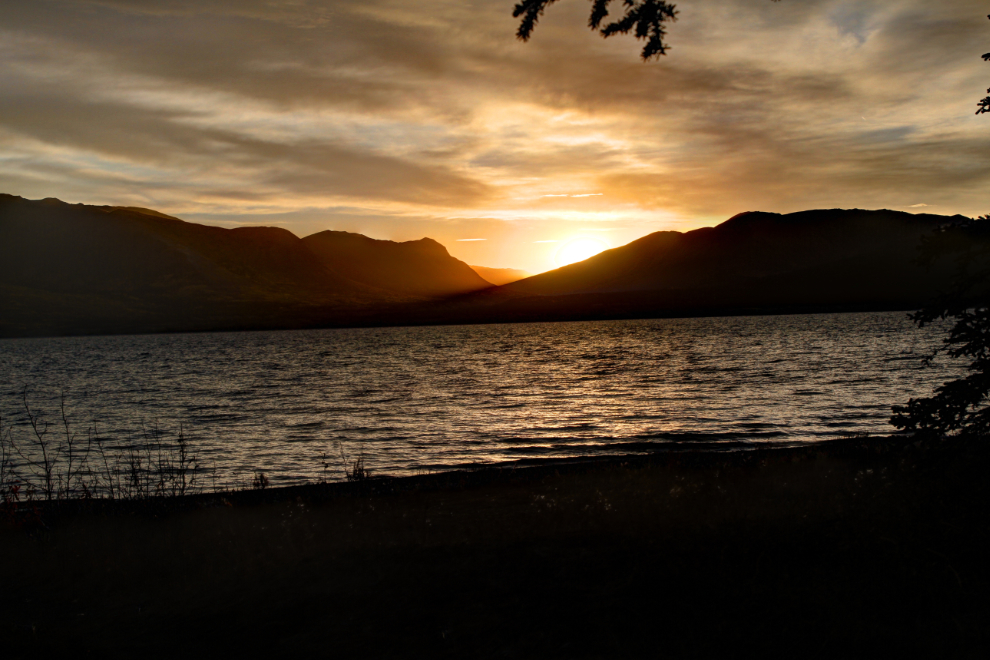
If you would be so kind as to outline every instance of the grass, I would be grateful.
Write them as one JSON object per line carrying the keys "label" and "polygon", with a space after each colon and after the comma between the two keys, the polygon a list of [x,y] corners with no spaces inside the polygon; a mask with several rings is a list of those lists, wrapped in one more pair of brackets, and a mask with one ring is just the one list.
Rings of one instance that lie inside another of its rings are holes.
{"label": "grass", "polygon": [[95,424],[78,434],[69,422],[64,394],[60,398],[58,423],[53,425],[31,407],[25,391],[23,398],[23,408],[29,430],[27,440],[15,438],[13,425],[5,425],[0,416],[0,494],[8,504],[36,500],[51,502],[79,499],[145,499],[153,497],[180,497],[198,490],[197,479],[201,469],[181,427],[171,441],[158,425],[146,430],[141,443],[108,446],[106,439],[101,437]]}
{"label": "grass", "polygon": [[[105,510],[107,502],[123,504],[153,500],[159,505],[174,504],[189,495],[232,493],[239,490],[267,490],[272,485],[268,475],[260,469],[251,471],[250,480],[236,485],[221,477],[215,462],[208,468],[200,463],[197,450],[186,437],[181,426],[171,434],[156,425],[144,430],[141,438],[124,443],[102,436],[95,423],[78,432],[70,422],[64,394],[60,397],[57,421],[53,423],[31,407],[26,392],[22,396],[24,422],[17,430],[0,415],[0,516],[9,523],[35,524],[39,505],[50,513],[63,506],[76,511],[80,502],[102,502]],[[342,445],[337,442],[341,460],[337,468],[347,481],[371,479],[371,471],[365,467],[363,455],[352,462],[347,461]],[[331,461],[325,452],[322,456],[322,483],[330,481]]]}
{"label": "grass", "polygon": [[[194,495],[159,500],[41,503],[48,528],[0,530],[0,546],[7,571],[0,620],[9,658],[66,653],[112,657],[193,655],[334,655],[368,657],[699,657],[747,655],[825,657],[877,654],[936,657],[976,657],[987,645],[990,524],[985,468],[990,454],[983,440],[922,444],[900,439],[854,438],[807,447],[720,454],[693,452],[500,469]],[[161,647],[162,638],[176,639],[178,646]]]}
{"label": "grass", "polygon": [[[145,430],[140,441],[125,443],[115,442],[101,435],[94,423],[79,433],[70,422],[64,394],[60,397],[57,421],[53,424],[31,407],[26,392],[21,396],[25,422],[19,430],[27,431],[26,438],[14,435],[14,426],[0,417],[0,513],[10,522],[26,511],[34,511],[38,503],[66,503],[82,500],[134,501],[151,499],[164,500],[182,498],[187,495],[231,493],[238,490],[266,490],[272,486],[269,476],[260,469],[251,470],[249,481],[236,486],[220,478],[215,462],[209,469],[200,464],[197,451],[186,437],[181,426],[171,435],[156,425]],[[346,481],[364,481],[374,477],[362,454],[352,460],[347,457],[342,442],[335,442],[340,461],[336,468]],[[325,451],[321,456],[321,484],[330,482],[331,458]]]}

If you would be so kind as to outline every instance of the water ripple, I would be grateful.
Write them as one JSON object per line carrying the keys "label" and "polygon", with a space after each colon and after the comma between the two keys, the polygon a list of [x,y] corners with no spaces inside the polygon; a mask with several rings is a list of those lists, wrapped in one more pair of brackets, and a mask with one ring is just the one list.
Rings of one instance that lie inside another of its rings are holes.
{"label": "water ripple", "polygon": [[920,359],[940,342],[942,328],[915,329],[904,313],[616,321],[600,322],[0,340],[0,415],[23,437],[27,420],[20,400],[25,389],[32,407],[57,423],[59,394],[65,392],[71,421],[80,432],[96,422],[101,436],[122,443],[137,441],[154,425],[174,433],[181,425],[203,458],[231,476],[264,468],[278,484],[319,478],[326,454],[340,477],[343,460],[362,456],[371,470],[394,474],[480,463],[498,464],[525,456],[576,456],[650,451],[680,443],[798,442],[849,433],[887,433],[891,406],[925,394],[960,368],[949,363],[923,369]]}

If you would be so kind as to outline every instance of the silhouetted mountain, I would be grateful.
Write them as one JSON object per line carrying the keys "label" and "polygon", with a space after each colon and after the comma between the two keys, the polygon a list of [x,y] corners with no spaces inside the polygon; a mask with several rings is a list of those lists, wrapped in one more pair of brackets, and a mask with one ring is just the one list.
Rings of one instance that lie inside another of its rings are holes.
{"label": "silhouetted mountain", "polygon": [[34,201],[0,194],[0,336],[441,323],[497,322],[843,310],[912,309],[949,287],[952,263],[928,270],[918,262],[920,239],[939,228],[971,221],[965,218],[888,211],[824,210],[787,214],[743,213],[715,227],[686,232],[658,232],[575,264],[496,288],[430,238],[398,244],[344,232],[326,231],[301,239],[283,229],[269,227],[221,228],[188,223],[148,209],[70,205],[53,199]]}
{"label": "silhouetted mountain", "polygon": [[892,295],[912,295],[928,279],[922,267],[915,263],[920,238],[941,225],[966,219],[891,211],[819,210],[784,215],[758,212],[742,213],[715,227],[685,232],[658,232],[580,262],[509,285],[508,289],[521,293],[545,295],[656,290],[740,290],[763,296],[767,291],[799,293],[800,303],[820,298],[860,298],[871,293],[887,299]]}
{"label": "silhouetted mountain", "polygon": [[487,281],[494,285],[499,286],[521,280],[532,276],[529,272],[508,268],[493,268],[471,265],[470,268],[474,270],[477,274]]}
{"label": "silhouetted mountain", "polygon": [[344,323],[380,307],[489,287],[466,264],[450,257],[442,246],[428,239],[406,243],[376,241],[357,235],[345,235],[344,242],[359,244],[350,254],[324,233],[302,240],[284,229],[269,227],[222,228],[195,224],[145,209],[72,205],[53,199],[32,201],[8,195],[0,197],[0,335],[136,332],[261,327],[292,327],[317,323]]}
{"label": "silhouetted mountain", "polygon": [[452,257],[442,245],[429,238],[399,243],[391,241],[373,239],[356,233],[328,230],[304,238],[302,242],[330,268],[354,281],[374,287],[415,297],[432,297],[456,295],[486,288],[492,285],[463,262]]}
{"label": "silhouetted mountain", "polygon": [[969,220],[960,215],[951,217],[891,211],[817,210],[784,215],[758,212],[742,213],[713,228],[704,228],[684,233],[672,231],[658,232],[580,262],[451,303],[447,314],[462,320],[528,321],[677,315],[871,309],[910,309],[921,305],[949,285],[953,264],[941,264],[930,270],[918,262],[921,237],[939,228]]}

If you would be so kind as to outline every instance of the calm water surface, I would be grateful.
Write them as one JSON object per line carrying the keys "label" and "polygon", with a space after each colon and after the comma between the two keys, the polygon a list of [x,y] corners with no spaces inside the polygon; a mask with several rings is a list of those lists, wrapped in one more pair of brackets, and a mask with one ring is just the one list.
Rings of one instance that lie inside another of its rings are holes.
{"label": "calm water surface", "polygon": [[412,473],[469,464],[646,451],[677,442],[753,443],[810,441],[852,433],[889,433],[890,406],[924,394],[958,369],[954,364],[923,368],[920,357],[941,340],[942,328],[918,329],[901,313],[879,313],[464,326],[0,340],[0,413],[16,434],[27,438],[22,395],[51,422],[57,421],[59,392],[65,392],[70,422],[81,432],[96,422],[99,434],[112,443],[139,443],[155,424],[171,434],[181,426],[196,446],[201,465],[215,465],[229,483],[243,483],[254,470],[264,470],[276,484],[297,483],[322,477],[322,453],[331,455],[329,479],[342,478],[337,441],[350,459],[363,454],[368,467],[379,473]]}

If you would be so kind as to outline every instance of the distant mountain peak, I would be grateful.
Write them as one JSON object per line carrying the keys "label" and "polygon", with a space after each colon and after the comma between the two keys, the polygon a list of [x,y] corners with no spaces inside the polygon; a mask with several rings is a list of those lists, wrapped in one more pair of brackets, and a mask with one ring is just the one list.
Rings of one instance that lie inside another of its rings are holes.
{"label": "distant mountain peak", "polygon": [[494,268],[472,265],[469,267],[484,279],[494,285],[500,286],[531,277],[531,273],[522,270],[507,268]]}
{"label": "distant mountain peak", "polygon": [[345,245],[362,245],[368,248],[372,246],[378,246],[384,249],[414,250],[426,253],[431,253],[449,257],[449,253],[445,246],[430,237],[407,241],[395,241],[387,239],[377,239],[358,233],[339,230],[325,230],[306,237],[302,240]]}
{"label": "distant mountain peak", "polygon": [[429,237],[425,237],[417,240],[404,242],[405,244],[413,246],[421,250],[425,253],[432,253],[441,254],[445,256],[449,256],[449,252],[446,247],[437,241]]}
{"label": "distant mountain peak", "polygon": [[491,285],[463,262],[452,257],[443,245],[430,238],[402,242],[374,239],[357,233],[327,230],[303,238],[303,242],[334,271],[366,284],[426,297],[459,294],[486,288]]}

